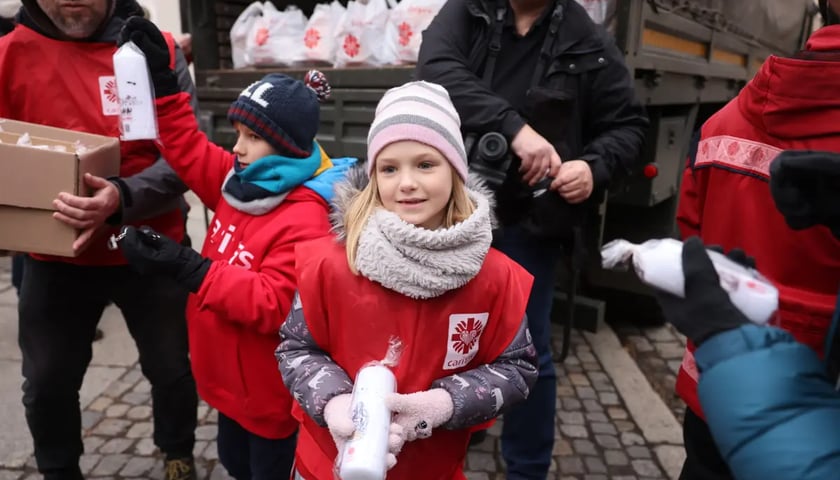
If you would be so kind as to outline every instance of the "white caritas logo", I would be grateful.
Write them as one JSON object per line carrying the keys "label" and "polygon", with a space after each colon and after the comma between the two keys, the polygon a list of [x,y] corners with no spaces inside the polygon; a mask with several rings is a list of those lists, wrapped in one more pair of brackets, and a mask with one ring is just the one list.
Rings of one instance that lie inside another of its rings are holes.
{"label": "white caritas logo", "polygon": [[101,99],[102,109],[104,116],[115,116],[120,114],[120,106],[117,91],[116,81],[114,76],[101,76],[99,79],[99,88]]}
{"label": "white caritas logo", "polygon": [[254,254],[247,250],[244,244],[234,239],[242,234],[236,234],[237,226],[230,223],[225,229],[219,219],[214,219],[213,224],[209,232],[208,240],[210,244],[216,246],[216,251],[224,257],[228,256],[228,263],[231,265],[237,265],[249,270],[253,267]]}
{"label": "white caritas logo", "polygon": [[443,370],[451,370],[460,368],[466,365],[474,358],[478,351],[480,338],[487,324],[489,312],[472,314],[452,314],[449,318],[449,326],[447,338],[447,351],[443,366]]}

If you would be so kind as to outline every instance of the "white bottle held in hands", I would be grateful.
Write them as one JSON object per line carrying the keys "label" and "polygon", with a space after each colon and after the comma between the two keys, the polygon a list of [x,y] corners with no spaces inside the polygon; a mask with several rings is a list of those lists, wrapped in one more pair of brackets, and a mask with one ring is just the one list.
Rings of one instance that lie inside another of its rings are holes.
{"label": "white bottle held in hands", "polygon": [[377,362],[364,367],[359,371],[353,388],[351,410],[355,430],[352,437],[345,443],[340,459],[339,476],[341,480],[384,480],[386,473],[389,435],[392,413],[385,404],[385,398],[388,394],[396,392],[396,379],[390,368]]}
{"label": "white bottle held in hands", "polygon": [[[610,269],[625,265],[631,261],[637,276],[645,283],[676,296],[684,297],[684,275],[682,265],[682,242],[671,238],[649,240],[638,245],[624,240],[613,240],[602,247],[602,267]],[[771,320],[778,308],[778,289],[757,271],[734,262],[721,253],[711,250],[706,250],[720,278],[720,285],[728,294],[733,304],[751,321],[758,324],[764,324]]]}
{"label": "white bottle held in hands", "polygon": [[387,461],[392,413],[385,403],[385,397],[397,391],[396,378],[392,370],[398,363],[402,352],[402,344],[399,338],[393,336],[389,341],[389,345],[384,360],[367,363],[357,373],[352,393],[351,410],[355,430],[352,437],[345,443],[337,459],[336,472],[340,480],[384,480],[388,469]]}
{"label": "white bottle held in hands", "polygon": [[122,140],[156,140],[158,136],[158,128],[153,87],[151,76],[144,52],[130,41],[122,45],[113,56],[114,70],[120,107],[120,127]]}

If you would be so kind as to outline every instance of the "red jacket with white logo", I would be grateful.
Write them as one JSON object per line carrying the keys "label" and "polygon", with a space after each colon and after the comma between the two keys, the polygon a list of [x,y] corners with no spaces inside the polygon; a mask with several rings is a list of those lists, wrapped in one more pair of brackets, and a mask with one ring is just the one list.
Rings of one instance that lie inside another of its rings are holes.
{"label": "red jacket with white logo", "polygon": [[293,188],[279,206],[264,215],[256,216],[236,210],[222,197],[222,184],[233,167],[234,155],[212,143],[199,130],[185,93],[162,98],[157,101],[162,152],[182,180],[214,213],[201,254],[214,261],[199,291],[189,298],[187,312],[192,367],[199,393],[203,399],[249,431],[265,438],[283,438],[293,433],[298,424],[291,416],[292,399],[284,385],[273,352],[279,343],[279,329],[290,309],[296,287],[294,247],[298,242],[322,237],[329,233],[328,204],[320,195],[306,187]]}
{"label": "red jacket with white logo", "polygon": [[[531,275],[499,251],[490,249],[478,274],[464,286],[430,299],[413,299],[351,272],[348,267],[345,247],[330,237],[299,245],[297,249],[300,304],[284,326],[284,342],[279,355],[297,366],[288,369],[281,359],[284,375],[297,377],[286,382],[306,384],[305,391],[294,391],[300,402],[312,401],[314,408],[322,411],[326,399],[320,396],[318,383],[335,382],[336,365],[352,379],[366,363],[384,359],[391,337],[397,337],[403,342],[399,364],[394,369],[398,393],[412,393],[438,387],[440,380],[456,379],[455,391],[471,390],[476,398],[494,398],[499,402],[513,402],[514,394],[498,395],[491,380],[469,384],[461,377],[483,365],[496,365],[523,329],[523,318],[532,281]],[[430,438],[406,443],[399,454],[396,466],[387,473],[390,480],[411,479],[443,480],[464,479],[462,468],[471,431],[469,427],[449,430],[443,426],[434,430]],[[296,403],[295,414],[301,421],[296,457],[296,468],[306,480],[330,480],[337,451],[330,433]],[[295,336],[313,342],[310,347],[329,357],[331,366],[320,367],[308,350],[284,351],[291,330],[297,330]],[[456,409],[466,401],[453,394]],[[516,381],[503,376],[506,389]],[[536,356],[526,333],[528,349]],[[535,381],[537,366],[531,365]],[[311,375],[313,369],[324,373]]]}
{"label": "red jacket with white logo", "polygon": [[[678,221],[683,238],[698,234],[706,244],[722,245],[725,249],[741,248],[755,258],[758,269],[779,287],[780,294],[779,325],[793,334],[797,339],[821,353],[836,300],[837,286],[840,282],[840,243],[827,228],[820,226],[801,231],[794,231],[788,228],[782,215],[776,210],[768,185],[769,164],[780,151],[790,149],[840,151],[840,57],[832,53],[840,51],[840,25],[820,29],[811,37],[803,55],[810,59],[769,57],[753,80],[730,102],[703,125],[696,149],[683,176],[678,214]],[[702,415],[696,390],[697,371],[690,345],[677,378],[676,390],[694,412]]]}
{"label": "red jacket with white logo", "polygon": [[[106,136],[119,137],[119,106],[115,91],[113,56],[117,48],[115,43],[57,41],[42,35],[20,24],[14,31],[0,38],[0,117]],[[152,141],[121,142],[120,176],[131,176],[141,171],[156,161],[160,153]],[[126,263],[120,250],[109,251],[105,237],[116,232],[116,228],[104,233],[101,240],[96,240],[79,256],[74,258],[37,255],[41,259],[88,265],[117,265]],[[175,209],[152,219],[146,219],[141,222],[178,241],[184,237],[184,226],[180,209]]]}

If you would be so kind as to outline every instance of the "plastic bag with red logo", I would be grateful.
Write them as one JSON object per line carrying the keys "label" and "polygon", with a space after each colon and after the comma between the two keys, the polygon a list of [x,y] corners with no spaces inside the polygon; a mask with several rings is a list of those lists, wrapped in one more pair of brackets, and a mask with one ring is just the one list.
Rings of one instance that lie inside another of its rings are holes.
{"label": "plastic bag with red logo", "polygon": [[258,66],[296,66],[305,59],[303,41],[307,20],[301,10],[294,6],[288,6],[284,11],[280,11],[270,2],[264,2],[262,16],[258,17],[254,22],[247,38],[245,54],[246,62],[251,65]]}
{"label": "plastic bag with red logo", "polygon": [[233,66],[235,69],[244,68],[250,66],[247,62],[245,57],[246,43],[254,22],[262,15],[263,9],[263,2],[256,1],[248,6],[239,16],[231,28],[230,33]]}
{"label": "plastic bag with red logo", "polygon": [[587,12],[592,20],[597,24],[603,24],[606,20],[609,7],[609,0],[576,0]]}
{"label": "plastic bag with red logo", "polygon": [[393,51],[387,44],[385,40],[385,32],[390,13],[388,6],[391,0],[370,0],[366,3],[351,0],[336,32],[336,52],[334,64],[336,67],[353,66],[381,66],[394,64],[396,60]]}
{"label": "plastic bag with red logo", "polygon": [[305,59],[310,62],[332,64],[335,57],[336,43],[336,31],[346,10],[337,0],[330,3],[317,4],[306,26],[303,39]]}
{"label": "plastic bag with red logo", "polygon": [[402,0],[391,12],[386,33],[386,43],[393,51],[398,64],[412,64],[417,62],[422,38],[422,33],[429,25],[438,13],[446,0]]}

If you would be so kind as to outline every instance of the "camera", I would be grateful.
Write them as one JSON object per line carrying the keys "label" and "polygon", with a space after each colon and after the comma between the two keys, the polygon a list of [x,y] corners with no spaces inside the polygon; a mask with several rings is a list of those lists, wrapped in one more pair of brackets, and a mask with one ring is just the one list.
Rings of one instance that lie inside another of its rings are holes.
{"label": "camera", "polygon": [[[500,132],[489,132],[481,135],[469,134],[465,136],[464,143],[470,170],[480,175],[492,190],[498,192],[506,182],[510,182],[510,178],[520,180],[518,169],[520,162],[510,151],[508,141]],[[547,177],[528,189],[531,196],[536,197],[545,193],[551,182],[551,178]]]}
{"label": "camera", "polygon": [[585,221],[585,205],[571,205],[557,193],[549,190],[553,178],[547,176],[532,186],[525,182],[519,170],[522,162],[510,149],[506,138],[498,131],[481,134],[468,134],[463,138],[470,171],[479,174],[494,194],[496,202],[495,213],[500,225],[521,225],[525,231],[537,238],[560,242],[564,246],[573,241],[574,235],[573,227]]}
{"label": "camera", "polygon": [[506,180],[513,163],[514,157],[510,154],[507,140],[503,135],[497,132],[489,132],[481,135],[469,134],[465,137],[464,142],[470,170],[480,175],[492,190],[498,191]]}

